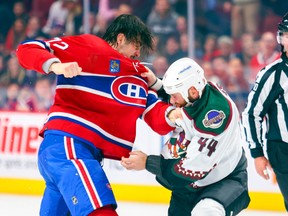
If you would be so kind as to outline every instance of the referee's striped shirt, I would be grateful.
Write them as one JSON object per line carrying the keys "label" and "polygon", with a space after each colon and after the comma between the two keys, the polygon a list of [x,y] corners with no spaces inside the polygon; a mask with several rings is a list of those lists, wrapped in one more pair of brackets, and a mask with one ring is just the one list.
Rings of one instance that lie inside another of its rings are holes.
{"label": "referee's striped shirt", "polygon": [[252,157],[257,158],[255,157],[263,156],[263,136],[262,138],[263,131],[262,122],[266,122],[266,126],[267,130],[265,139],[274,141],[278,141],[288,143],[288,70],[288,60],[286,53],[282,53],[281,58],[268,65],[258,73],[254,86],[250,93],[249,92],[248,101],[246,107],[242,114],[242,121],[247,142],[249,143],[249,147]]}

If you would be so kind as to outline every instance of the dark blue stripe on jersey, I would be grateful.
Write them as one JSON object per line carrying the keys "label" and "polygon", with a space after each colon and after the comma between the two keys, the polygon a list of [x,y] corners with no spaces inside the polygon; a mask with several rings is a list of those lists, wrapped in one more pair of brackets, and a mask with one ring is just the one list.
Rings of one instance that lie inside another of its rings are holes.
{"label": "dark blue stripe on jersey", "polygon": [[49,120],[50,122],[50,120],[61,119],[71,122],[73,122],[84,127],[85,128],[94,132],[95,133],[96,133],[104,139],[110,142],[111,143],[115,144],[124,148],[131,150],[133,148],[131,147],[126,145],[110,138],[106,136],[96,129],[88,125],[74,119],[68,118],[70,117],[56,116],[52,116],[54,117],[50,117]]}
{"label": "dark blue stripe on jersey", "polygon": [[93,89],[94,90],[103,91],[101,92],[109,93],[111,92],[110,88],[112,83],[115,78],[113,77],[108,77],[94,76],[90,76],[88,80],[87,77],[88,76],[78,76],[71,78],[66,78],[62,75],[59,75],[57,81],[57,85],[75,85]]}
{"label": "dark blue stripe on jersey", "polygon": [[[111,88],[113,81],[118,77],[112,77],[94,76],[90,76],[88,80],[86,76],[78,76],[71,78],[66,78],[62,75],[59,75],[57,81],[57,85],[75,85],[93,89],[94,90],[100,91],[109,94],[111,94]],[[119,91],[121,91],[124,95],[126,91],[127,93],[127,85],[121,85],[123,86],[119,86]],[[147,96],[145,91],[140,89],[140,93],[139,97],[142,98],[146,98]],[[133,83],[130,84],[133,85]]]}
{"label": "dark blue stripe on jersey", "polygon": [[40,40],[26,40],[20,43],[23,44],[30,42],[35,42],[35,41],[40,43],[44,45],[45,49],[49,51],[50,52],[51,51],[49,47],[48,47],[44,41]]}

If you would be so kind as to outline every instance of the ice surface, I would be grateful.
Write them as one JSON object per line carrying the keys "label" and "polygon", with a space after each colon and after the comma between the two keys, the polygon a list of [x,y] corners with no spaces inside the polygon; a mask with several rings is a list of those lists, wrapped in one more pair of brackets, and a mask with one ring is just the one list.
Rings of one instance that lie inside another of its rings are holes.
{"label": "ice surface", "polygon": [[[41,197],[37,196],[26,196],[16,195],[0,194],[0,216],[16,216],[20,215],[25,216],[35,216],[39,215],[39,208],[41,200]],[[155,204],[127,202],[118,202],[119,207],[117,211],[120,216],[136,216],[134,215],[141,216],[167,216],[167,210],[168,206],[164,204]],[[282,212],[267,212],[246,210],[239,214],[239,216],[283,216],[288,214]]]}

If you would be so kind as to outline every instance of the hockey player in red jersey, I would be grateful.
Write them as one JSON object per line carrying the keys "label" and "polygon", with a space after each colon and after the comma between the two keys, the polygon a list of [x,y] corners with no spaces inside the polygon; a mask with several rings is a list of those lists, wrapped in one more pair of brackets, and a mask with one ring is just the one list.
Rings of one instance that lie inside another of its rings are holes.
{"label": "hockey player in red jersey", "polygon": [[168,114],[169,118],[179,126],[173,132],[171,137],[162,149],[161,156],[153,155],[148,156],[144,153],[140,151],[133,151],[130,158],[122,158],[122,165],[128,169],[133,169],[140,170],[145,169],[156,175],[157,181],[165,187],[172,191],[168,215],[171,216],[200,216],[198,215],[217,216],[236,215],[248,206],[250,200],[248,192],[247,179],[247,160],[242,147],[241,131],[239,125],[239,113],[235,104],[222,88],[206,80],[203,69],[194,61],[188,58],[183,58],[174,62],[168,69],[163,78],[163,86],[167,94],[171,96],[170,100],[177,108]]}
{"label": "hockey player in red jersey", "polygon": [[174,128],[173,124],[165,116],[172,107],[157,99],[156,94],[148,89],[149,84],[147,79],[142,75],[149,70],[134,58],[140,57],[140,52],[146,52],[152,50],[152,36],[150,32],[140,19],[132,15],[121,15],[112,22],[102,39],[93,35],[86,34],[82,35],[62,37],[44,41],[36,40],[23,42],[17,49],[17,56],[21,65],[27,69],[32,69],[44,74],[57,73],[57,82],[55,100],[50,110],[46,121],[40,134],[44,138],[39,149],[38,158],[39,171],[45,180],[46,186],[41,205],[40,215],[65,215],[69,214],[77,216],[82,215],[117,215],[115,210],[117,206],[110,184],[101,166],[102,157],[119,160],[123,156],[127,157],[132,148],[136,132],[136,121],[140,117],[155,131],[161,134],[166,134]]}

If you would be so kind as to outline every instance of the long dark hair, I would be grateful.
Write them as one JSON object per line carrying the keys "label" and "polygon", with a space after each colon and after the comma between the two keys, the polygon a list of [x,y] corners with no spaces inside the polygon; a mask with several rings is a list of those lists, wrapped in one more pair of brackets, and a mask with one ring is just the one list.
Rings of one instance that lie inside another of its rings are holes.
{"label": "long dark hair", "polygon": [[109,43],[110,44],[115,45],[117,42],[117,35],[122,32],[125,36],[128,42],[132,42],[139,43],[141,44],[143,53],[146,54],[152,51],[153,49],[153,38],[152,34],[147,27],[142,21],[141,19],[136,16],[128,14],[123,14],[119,16],[110,24],[110,25],[107,29],[103,37],[103,39]]}

